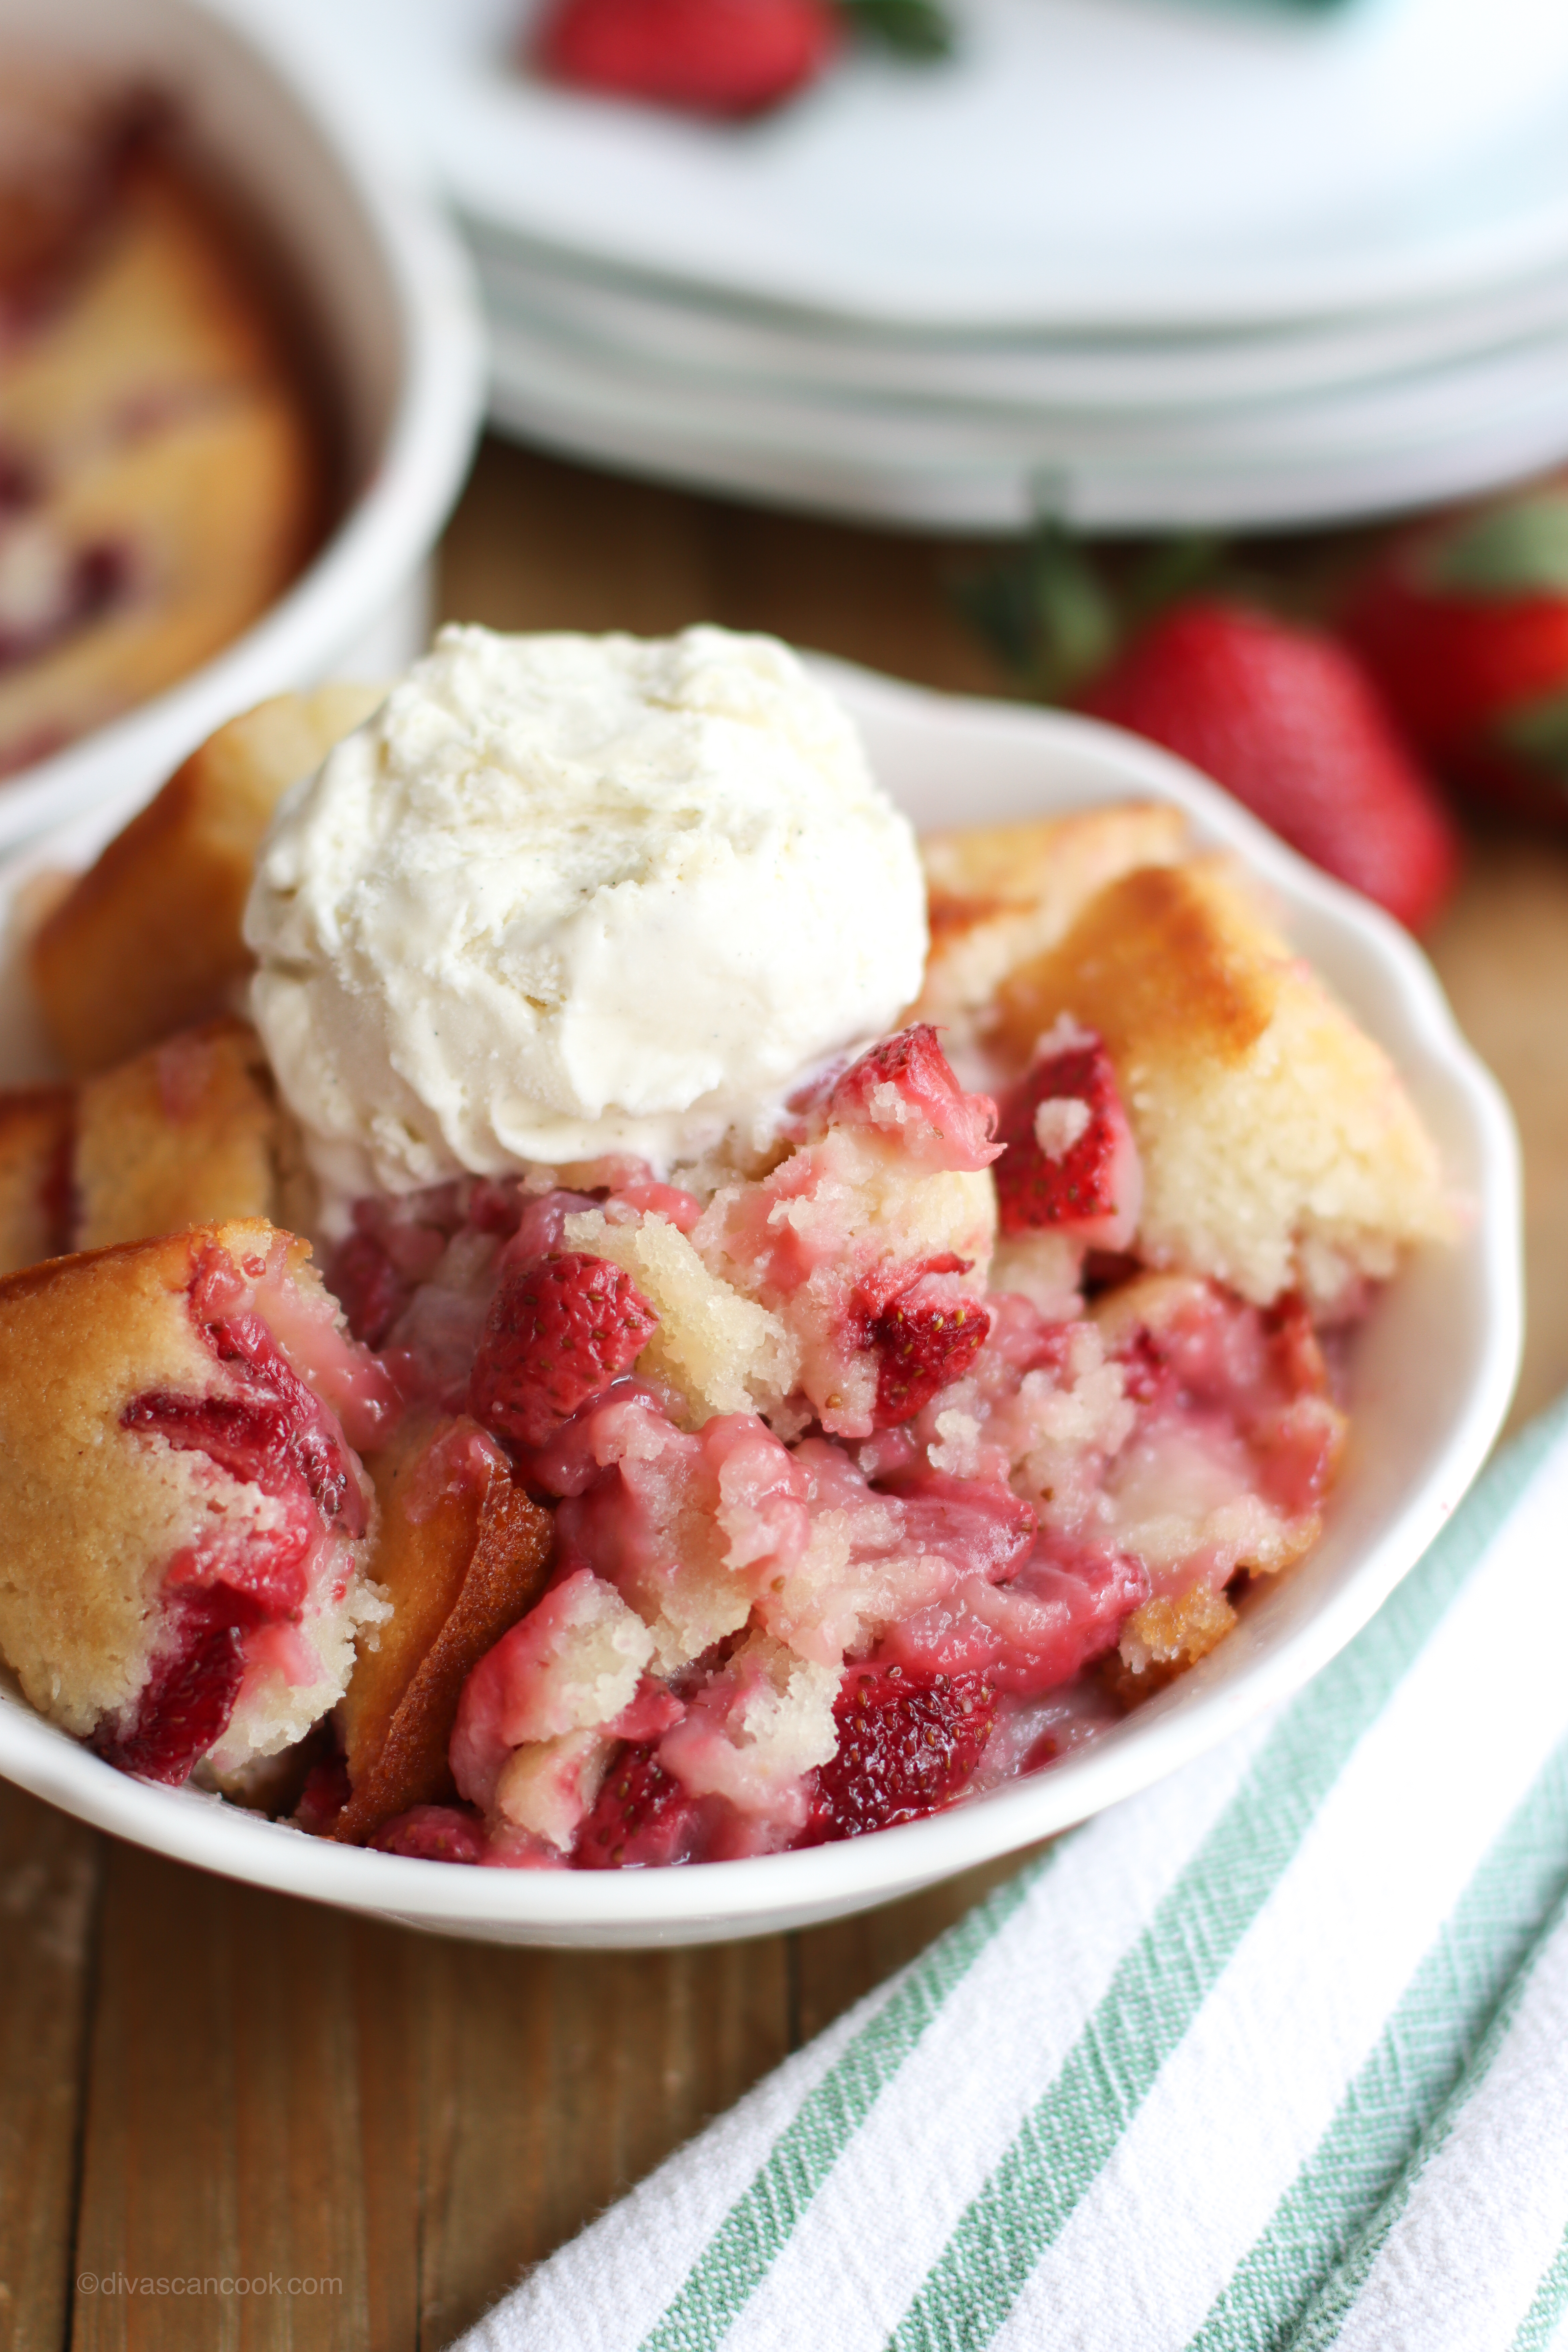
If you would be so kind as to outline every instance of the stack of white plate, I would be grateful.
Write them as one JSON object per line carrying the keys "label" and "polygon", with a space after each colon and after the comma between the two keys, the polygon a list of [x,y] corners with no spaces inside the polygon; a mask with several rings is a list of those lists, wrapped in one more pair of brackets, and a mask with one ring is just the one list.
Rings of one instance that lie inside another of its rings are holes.
{"label": "stack of white plate", "polygon": [[1279,523],[1384,510],[1479,488],[1568,456],[1568,0],[950,0],[962,44],[952,63],[922,68],[858,55],[797,103],[754,125],[722,127],[545,88],[514,66],[526,7],[507,0],[288,0],[375,82],[387,116],[426,142],[468,226],[486,290],[494,341],[493,414],[524,436],[640,472],[788,503],[933,528],[1010,530],[1047,515],[1102,529]]}

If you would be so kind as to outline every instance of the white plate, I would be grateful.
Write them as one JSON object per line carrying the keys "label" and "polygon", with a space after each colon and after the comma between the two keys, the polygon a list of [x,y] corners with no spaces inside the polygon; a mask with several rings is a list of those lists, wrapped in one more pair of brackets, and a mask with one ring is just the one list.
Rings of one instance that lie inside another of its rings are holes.
{"label": "white plate", "polygon": [[[1353,1360],[1353,1438],[1320,1547],[1297,1571],[1258,1594],[1232,1635],[1189,1675],[1100,1739],[1043,1772],[928,1820],[853,1841],[759,1860],[632,1873],[511,1873],[449,1866],[335,1847],[187,1791],[166,1790],[124,1778],[0,1692],[0,1772],[74,1814],[161,1853],[253,1884],[453,1935],[507,1942],[634,1948],[769,1932],[855,1912],[1058,1832],[1169,1773],[1293,1691],[1351,1639],[1430,1542],[1474,1477],[1500,1424],[1516,1376],[1521,1334],[1519,1172],[1512,1125],[1497,1087],[1460,1038],[1429,966],[1391,919],[1305,865],[1191,769],[1132,738],[1081,719],[922,692],[834,662],[818,665],[861,722],[877,771],[919,824],[980,822],[1140,795],[1170,799],[1188,810],[1202,838],[1237,848],[1278,893],[1294,939],[1397,1061],[1474,1215],[1458,1248],[1422,1254],[1401,1272],[1362,1335]],[[12,909],[27,877],[49,863],[80,864],[113,828],[101,814],[0,869],[0,906]],[[14,942],[0,986],[0,1079],[33,1075],[39,1053],[16,977]]]}
{"label": "white plate", "polygon": [[175,98],[192,142],[213,157],[273,235],[314,315],[345,415],[353,478],[348,512],[314,562],[259,621],[195,672],[109,725],[0,783],[0,845],[8,845],[136,782],[145,792],[229,714],[271,694],[381,658],[406,635],[406,611],[422,600],[422,572],[466,473],[481,414],[484,345],[468,257],[438,213],[368,133],[353,95],[276,56],[266,0],[224,0],[221,11],[185,0],[0,0],[0,51],[28,42],[46,57],[80,55],[91,74],[142,81]]}
{"label": "white plate", "polygon": [[514,69],[522,0],[273,0],[278,17],[367,85],[410,140],[424,140],[466,213],[495,232],[740,299],[800,305],[850,320],[942,327],[1184,324],[1273,320],[1415,300],[1493,282],[1568,255],[1568,11],[1548,0],[1361,0],[1331,8],[1225,5],[1225,0],[952,0],[963,40],[958,59],[931,70],[858,56],[796,103],[752,126],[713,125],[547,88]]}
{"label": "white plate", "polygon": [[1022,531],[1047,516],[1088,530],[1281,527],[1385,513],[1480,492],[1558,463],[1568,451],[1568,330],[1447,367],[1304,402],[1270,402],[1167,416],[1041,411],[1021,415],[791,394],[778,386],[727,386],[497,324],[492,338],[491,415],[502,427],[579,457],[685,485],[884,523],[939,530]]}
{"label": "white plate", "polygon": [[1454,302],[1277,328],[1190,335],[924,336],[882,332],[710,299],[542,254],[479,232],[472,240],[488,310],[503,334],[598,352],[607,365],[685,372],[718,390],[774,390],[818,399],[857,398],[950,410],[1178,412],[1366,388],[1391,377],[1472,359],[1568,327],[1568,269],[1561,268]]}

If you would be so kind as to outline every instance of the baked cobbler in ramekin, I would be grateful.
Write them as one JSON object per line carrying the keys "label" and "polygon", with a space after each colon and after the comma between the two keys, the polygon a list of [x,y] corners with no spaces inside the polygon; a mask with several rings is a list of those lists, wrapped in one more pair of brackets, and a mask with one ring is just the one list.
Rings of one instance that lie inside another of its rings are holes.
{"label": "baked cobbler in ramekin", "polygon": [[[39,998],[79,1067],[97,984],[130,1063],[11,1103],[0,1124],[5,1263],[76,1248],[0,1282],[0,1328],[76,1332],[42,1406],[33,1343],[0,1339],[0,1497],[44,1515],[68,1468],[45,1431],[86,1415],[111,1437],[105,1498],[81,1504],[49,1572],[74,1606],[29,1614],[30,1554],[16,1550],[0,1643],[36,1706],[131,1771],[184,1772],[322,1836],[425,1859],[552,1872],[735,1860],[835,1843],[958,1805],[1080,1749],[1226,1639],[1246,1589],[1291,1570],[1316,1544],[1347,1434],[1346,1346],[1406,1254],[1452,1243],[1459,1226],[1435,1148],[1390,1060],[1291,950],[1239,864],[1193,845],[1179,809],[1134,803],[927,839],[928,957],[920,875],[839,718],[780,647],[700,630],[663,647],[490,639],[455,634],[283,806],[262,848],[250,919],[266,1048],[220,1006],[244,958],[230,919],[184,940],[180,1013],[207,1025],[171,1038],[158,978],[114,981],[139,893],[134,828],[47,919],[34,950]],[[834,1040],[834,989],[805,974],[812,1013],[773,1093],[747,1000],[708,1019],[702,992],[787,989],[792,943],[768,913],[877,888],[887,943]],[[669,909],[695,873],[713,908],[715,978],[672,971],[668,1050],[688,1055],[691,1110],[593,1090],[623,1051],[614,994],[645,953],[703,957]],[[246,807],[277,797],[301,750],[282,722],[248,720],[137,822],[166,875],[211,871],[213,781],[247,744]],[[121,1631],[103,1630],[99,1559],[113,1488],[208,1493],[239,1570],[184,1570],[185,1534],[119,1551]],[[127,1370],[114,1301],[155,1269],[166,1339]],[[232,1220],[286,1218],[316,1234],[323,1291],[293,1242],[257,1224],[253,1276]],[[725,1022],[744,1113],[725,1123],[703,1054]],[[267,1569],[279,1512],[317,1569]],[[181,1677],[205,1642],[226,1664],[187,1704]],[[521,1024],[516,1053],[472,1045],[485,1022]],[[249,1303],[208,1311],[215,1264]],[[846,800],[845,877],[821,876]],[[212,1339],[238,1315],[255,1350]],[[121,1118],[123,1150],[87,1148]]]}

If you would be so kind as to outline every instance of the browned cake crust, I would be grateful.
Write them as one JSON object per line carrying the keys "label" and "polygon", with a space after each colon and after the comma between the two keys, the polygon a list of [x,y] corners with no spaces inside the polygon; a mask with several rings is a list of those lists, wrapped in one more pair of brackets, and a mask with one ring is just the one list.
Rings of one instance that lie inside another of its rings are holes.
{"label": "browned cake crust", "polygon": [[297,1219],[302,1184],[292,1123],[279,1104],[260,1042],[246,1024],[226,1017],[184,1033],[75,1088],[32,1089],[0,1096],[0,1274],[74,1250],[89,1250],[236,1218]]}
{"label": "browned cake crust", "polygon": [[990,1002],[1006,974],[1060,939],[1083,906],[1106,884],[1132,868],[1173,862],[1182,852],[1187,823],[1181,810],[1163,804],[1127,803],[1045,820],[927,834],[920,844],[928,883],[931,948],[921,994],[912,1017],[929,1020],[962,1037]]}
{"label": "browned cake crust", "polygon": [[1132,872],[1099,893],[1058,945],[1013,974],[999,993],[994,1041],[1019,1066],[1062,1013],[1100,1034],[1114,1065],[1143,1165],[1144,1200],[1136,1247],[1147,1263],[1210,1274],[1261,1305],[1295,1287],[1319,1307],[1331,1307],[1351,1277],[1389,1276],[1400,1245],[1451,1236],[1455,1225],[1435,1150],[1388,1057],[1352,1021],[1265,918],[1228,860],[1206,858]]}
{"label": "browned cake crust", "polygon": [[73,1093],[67,1087],[28,1089],[0,1095],[0,1275],[8,1274],[71,1246],[70,1157],[73,1123]]}
{"label": "browned cake crust", "polygon": [[319,536],[326,504],[319,434],[268,310],[207,202],[156,148],[136,158],[68,283],[12,338],[0,383],[0,439],[27,494],[21,522],[78,588],[38,613],[37,644],[13,628],[13,656],[0,670],[0,774],[28,762],[175,681],[245,628],[295,575]]}
{"label": "browned cake crust", "polygon": [[239,928],[258,847],[279,798],[376,707],[382,690],[360,686],[331,686],[268,701],[221,728],[192,754],[153,800],[110,844],[43,924],[32,946],[32,978],[47,1026],[68,1067],[79,1073],[100,1070],[220,1010],[250,967]]}
{"label": "browned cake crust", "polygon": [[552,1517],[514,1484],[489,1446],[479,1477],[443,1475],[432,1450],[488,1446],[478,1423],[461,1420],[411,1424],[371,1465],[381,1504],[380,1531],[370,1572],[394,1606],[376,1649],[362,1654],[336,1717],[343,1740],[351,1795],[332,1831],[341,1841],[363,1843],[388,1820],[417,1805],[454,1795],[447,1753],[463,1683],[475,1664],[542,1595],[553,1539]]}
{"label": "browned cake crust", "polygon": [[73,1185],[76,1208],[75,1246],[85,1250],[229,1219],[279,1214],[279,1112],[265,1056],[256,1034],[237,1020],[221,1019],[181,1034],[113,1070],[84,1081],[78,1092]]}

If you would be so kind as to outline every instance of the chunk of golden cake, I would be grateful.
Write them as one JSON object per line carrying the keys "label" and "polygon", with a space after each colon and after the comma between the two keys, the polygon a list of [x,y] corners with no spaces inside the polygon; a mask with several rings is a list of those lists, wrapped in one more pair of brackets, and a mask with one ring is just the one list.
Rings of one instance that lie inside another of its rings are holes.
{"label": "chunk of golden cake", "polygon": [[513,1483],[499,1449],[475,1422],[462,1416],[439,1422],[415,1421],[371,1465],[382,1509],[371,1573],[394,1607],[376,1648],[362,1655],[337,1714],[352,1793],[331,1832],[345,1843],[363,1843],[394,1815],[454,1795],[447,1753],[463,1683],[482,1656],[541,1598],[548,1572],[553,1531],[552,1517]]}
{"label": "chunk of golden cake", "polygon": [[359,686],[331,686],[274,698],[223,726],[191,755],[153,800],[110,845],[40,928],[31,950],[34,985],[50,1035],[70,1069],[98,1071],[224,1007],[227,994],[250,967],[240,928],[258,847],[279,798],[377,705],[381,689]]}
{"label": "chunk of golden cake", "polygon": [[78,1091],[73,1168],[74,1246],[86,1251],[234,1217],[270,1217],[279,1213],[280,1114],[259,1040],[247,1024],[226,1017],[182,1034],[116,1068],[83,1081]]}
{"label": "chunk of golden cake", "polygon": [[914,1016],[962,1032],[987,1004],[1008,972],[1060,939],[1082,907],[1105,884],[1131,869],[1174,861],[1184,845],[1187,822],[1180,810],[1163,803],[1128,803],[1046,820],[929,834],[920,843],[929,889],[931,947],[924,983]]}
{"label": "chunk of golden cake", "polygon": [[67,1087],[26,1089],[0,1095],[0,1275],[10,1273],[71,1247],[69,1174],[73,1112],[72,1091]]}
{"label": "chunk of golden cake", "polygon": [[228,1770],[289,1744],[339,1699],[348,1678],[356,1624],[387,1613],[361,1580],[373,1509],[369,1486],[323,1394],[362,1372],[300,1243],[259,1221],[242,1221],[51,1262],[0,1281],[0,1649],[34,1706],[71,1734],[94,1737],[114,1760],[154,1779],[182,1779],[203,1753]]}
{"label": "chunk of golden cake", "polygon": [[1114,1066],[1142,1161],[1145,1196],[1136,1247],[1147,1263],[1210,1274],[1260,1305],[1297,1287],[1318,1307],[1331,1307],[1354,1276],[1386,1277],[1401,1245],[1451,1236],[1456,1227],[1434,1147],[1387,1056],[1353,1022],[1268,921],[1227,860],[1208,858],[1131,873],[1099,893],[1058,945],[1014,973],[998,994],[993,1039],[1020,1066],[1062,1013],[1100,1035]]}

